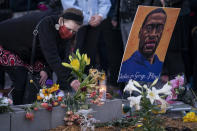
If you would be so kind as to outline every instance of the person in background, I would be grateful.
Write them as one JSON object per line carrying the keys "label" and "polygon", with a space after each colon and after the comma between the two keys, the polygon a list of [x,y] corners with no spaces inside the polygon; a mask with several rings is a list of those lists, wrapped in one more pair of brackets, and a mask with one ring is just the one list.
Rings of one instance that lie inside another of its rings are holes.
{"label": "person in background", "polygon": [[190,11],[190,0],[172,0],[174,1],[168,0],[153,0],[153,5],[155,6],[172,7],[177,8],[181,8],[181,10],[171,38],[168,49],[163,66],[161,77],[164,81],[166,81],[170,79],[173,79],[177,74],[181,73],[185,73],[187,80],[189,80],[189,76],[190,78],[192,72],[191,69],[191,59],[190,54],[191,56],[189,49],[191,45],[190,36],[190,15],[189,17]]}
{"label": "person in background", "polygon": [[195,0],[191,0],[191,14],[190,12],[191,24],[192,44],[192,49],[191,47],[192,55],[192,60],[193,64],[192,62],[193,66],[192,68],[193,70],[193,78],[191,82],[192,87],[195,93],[197,94],[197,51],[196,53],[197,47],[197,1]]}
{"label": "person in background", "polygon": [[[118,3],[116,9],[117,9],[116,13],[120,12],[119,13],[120,21],[120,25],[122,36],[123,44],[124,48],[122,49],[125,49],[127,42],[127,41],[130,31],[132,25],[136,12],[139,5],[150,5],[152,4],[152,0],[118,0],[120,6],[118,6]],[[113,26],[117,26],[117,18],[115,20],[114,18],[112,22]],[[118,16],[117,14],[116,16]]]}
{"label": "person in background", "polygon": [[123,52],[123,46],[121,34],[119,24],[118,22],[118,25],[114,27],[112,24],[113,19],[120,18],[114,16],[118,14],[114,11],[116,11],[116,3],[117,5],[119,1],[117,0],[110,0],[111,2],[111,7],[106,19],[101,23],[101,32],[99,42],[99,50],[101,55],[100,60],[101,68],[105,70],[107,75],[107,79],[108,91],[115,96],[120,97],[122,96],[121,92],[121,88],[124,86],[122,84],[118,83],[117,82],[119,71],[119,70],[121,63]]}
{"label": "person in background", "polygon": [[[13,13],[10,8],[9,5],[9,1],[7,0],[0,0],[0,22],[10,18],[12,17]],[[4,71],[0,69],[0,89],[4,89],[5,79],[5,72]]]}
{"label": "person in background", "polygon": [[194,92],[197,94],[197,51],[196,53],[197,45],[197,26],[195,26],[192,31],[192,36],[193,50],[192,49],[193,53],[193,59],[194,57],[193,64],[193,79],[192,83]]}
{"label": "person in background", "polygon": [[63,8],[66,9],[72,7],[79,9],[83,12],[84,18],[84,25],[79,31],[76,38],[77,42],[77,45],[79,45],[81,52],[87,53],[91,60],[90,66],[96,68],[98,68],[98,65],[100,65],[98,61],[100,61],[97,56],[99,56],[98,53],[98,47],[101,30],[101,25],[102,21],[106,18],[108,13],[111,6],[110,0],[61,0]]}
{"label": "person in background", "polygon": [[[10,77],[13,82],[14,89],[12,95],[14,105],[23,104],[23,99],[26,81],[27,75],[28,70],[32,70],[40,74],[40,79],[39,84],[44,85],[48,77],[51,72],[51,70],[55,72],[58,78],[58,84],[60,84],[60,88],[69,91],[71,89],[67,80],[71,71],[61,65],[62,61],[64,60],[68,62],[68,56],[72,51],[73,44],[71,41],[82,24],[83,22],[83,14],[80,10],[73,8],[69,8],[61,14],[57,13],[50,14],[50,16],[46,15],[45,12],[37,12],[15,19],[11,19],[0,23],[0,35],[2,36],[0,39],[0,68],[4,71],[8,73]],[[38,34],[36,40],[36,50],[34,60],[35,60],[34,65],[29,65],[32,51],[32,41],[33,37],[32,33],[36,26],[38,24]]]}

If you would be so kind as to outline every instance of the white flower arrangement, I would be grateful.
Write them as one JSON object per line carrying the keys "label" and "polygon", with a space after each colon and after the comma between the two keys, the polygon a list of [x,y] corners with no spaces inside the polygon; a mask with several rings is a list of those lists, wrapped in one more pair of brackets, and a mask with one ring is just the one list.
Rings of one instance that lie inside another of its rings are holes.
{"label": "white flower arrangement", "polygon": [[55,84],[50,88],[43,87],[42,90],[41,88],[37,96],[37,100],[39,101],[48,102],[52,100],[53,101],[59,98],[59,97],[63,98],[64,97],[64,93],[63,91],[59,89],[59,85]]}
{"label": "white flower arrangement", "polygon": [[0,106],[7,106],[12,104],[13,103],[12,100],[6,97],[2,97],[1,99],[0,97]]}
{"label": "white flower arrangement", "polygon": [[[157,89],[154,87],[158,80],[157,78],[151,85],[149,88],[146,84],[142,86],[136,81],[132,80],[131,79],[125,87],[124,92],[127,91],[131,94],[133,91],[137,91],[140,95],[136,96],[138,97],[132,96],[131,96],[127,98],[130,102],[130,108],[135,107],[136,110],[140,110],[141,106],[140,108],[141,97],[142,99],[142,93],[145,92],[147,93],[146,98],[148,98],[150,101],[152,105],[155,101],[159,101],[161,104],[161,108],[162,110],[166,110],[167,104],[167,103],[164,99],[160,97],[161,94],[169,96],[170,94],[171,96],[171,92],[172,86],[168,83],[166,83],[161,89]],[[141,89],[138,89],[139,88]]]}
{"label": "white flower arrangement", "polygon": [[10,107],[10,105],[14,104],[12,103],[14,102],[10,99],[6,97],[0,97],[0,113],[2,113],[12,111]]}

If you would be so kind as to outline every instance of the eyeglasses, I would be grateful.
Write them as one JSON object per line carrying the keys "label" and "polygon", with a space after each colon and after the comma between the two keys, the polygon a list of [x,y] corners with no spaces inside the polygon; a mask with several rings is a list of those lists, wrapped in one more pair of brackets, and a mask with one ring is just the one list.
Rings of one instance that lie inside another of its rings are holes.
{"label": "eyeglasses", "polygon": [[76,31],[73,30],[67,27],[66,27],[68,30],[74,34],[76,34]]}
{"label": "eyeglasses", "polygon": [[69,28],[64,24],[65,22],[63,19],[63,25],[66,26],[67,29],[71,32],[73,33],[71,34],[76,34],[77,31],[74,30]]}

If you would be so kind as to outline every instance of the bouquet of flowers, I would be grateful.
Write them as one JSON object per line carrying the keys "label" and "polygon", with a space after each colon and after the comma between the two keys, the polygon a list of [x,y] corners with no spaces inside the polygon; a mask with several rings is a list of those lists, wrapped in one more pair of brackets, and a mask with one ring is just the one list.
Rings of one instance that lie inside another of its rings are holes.
{"label": "bouquet of flowers", "polygon": [[133,80],[130,80],[128,84],[126,86],[124,90],[124,91],[128,91],[130,94],[134,91],[136,91],[140,94],[137,96],[131,96],[127,98],[130,102],[130,108],[135,107],[136,111],[132,114],[134,115],[136,120],[135,120],[137,124],[139,124],[139,120],[142,126],[138,128],[140,128],[143,130],[150,130],[148,131],[156,130],[160,131],[165,130],[160,126],[161,122],[161,120],[154,114],[161,113],[165,113],[167,108],[167,102],[162,97],[162,96],[171,95],[171,90],[172,88],[170,84],[168,83],[167,83],[160,89],[156,89],[155,86],[158,80],[157,78],[149,87],[145,84],[143,86],[141,85],[137,82]]}
{"label": "bouquet of flowers", "polygon": [[185,89],[184,86],[184,76],[177,75],[179,76],[175,77],[175,79],[171,80],[170,83],[172,86],[172,90],[171,88],[172,95],[167,97],[167,99],[166,97],[167,102],[171,104],[175,102],[174,100],[177,100],[178,95],[183,93]]}
{"label": "bouquet of flowers", "polygon": [[62,63],[62,65],[66,67],[71,69],[72,70],[72,74],[79,80],[80,84],[80,86],[76,93],[75,92],[74,98],[79,101],[81,102],[85,102],[86,99],[88,94],[90,94],[90,96],[88,97],[93,98],[97,101],[96,104],[100,104],[99,100],[101,99],[97,97],[101,96],[99,94],[99,90],[100,86],[99,85],[99,81],[105,79],[105,74],[104,72],[100,72],[96,69],[90,69],[88,75],[84,73],[85,69],[86,66],[90,64],[90,58],[87,57],[87,54],[83,54],[81,55],[77,49],[76,54],[74,54],[69,56],[70,63]]}
{"label": "bouquet of flowers", "polygon": [[140,95],[136,96],[131,96],[127,98],[130,102],[130,106],[132,109],[133,105],[136,109],[136,110],[140,110],[141,108],[141,101],[143,98],[143,97],[147,98],[150,102],[152,104],[156,103],[160,103],[161,104],[161,108],[162,110],[166,110],[167,104],[166,100],[161,97],[163,94],[163,96],[165,95],[169,96],[171,95],[171,91],[172,87],[170,84],[171,83],[166,83],[161,89],[157,89],[154,87],[158,80],[157,78],[149,87],[146,84],[142,86],[136,81],[132,80],[131,79],[124,89],[124,91],[129,91],[130,95],[133,91],[137,91]]}
{"label": "bouquet of flowers", "polygon": [[47,86],[43,86],[42,89],[40,89],[39,93],[37,95],[37,101],[35,102],[31,105],[26,105],[24,108],[26,112],[25,117],[27,120],[31,120],[31,122],[34,118],[34,112],[33,114],[32,110],[37,111],[40,107],[44,108],[49,111],[52,111],[52,108],[55,106],[61,105],[61,107],[66,108],[66,106],[64,100],[64,92],[59,89],[59,85],[57,84],[53,84],[51,83],[53,82],[48,80],[46,83]]}
{"label": "bouquet of flowers", "polygon": [[63,100],[64,94],[64,92],[59,89],[59,85],[58,84],[54,84],[49,88],[45,87],[45,86],[41,89],[40,90],[37,96],[37,101],[40,102],[41,102],[41,106],[43,106],[45,108],[49,108],[49,106],[56,106],[60,104]]}
{"label": "bouquet of flowers", "polygon": [[6,112],[11,111],[11,108],[9,106],[13,103],[12,100],[6,97],[1,97],[0,100],[0,113],[2,113]]}
{"label": "bouquet of flowers", "polygon": [[99,81],[103,80],[105,75],[103,74],[105,73],[100,72],[96,69],[90,69],[89,71],[89,75],[82,81],[79,88],[76,93],[74,97],[78,100],[84,102],[86,99],[87,95],[90,94],[88,97],[92,99],[92,101],[90,102],[100,105],[101,103],[100,101],[101,97],[100,90]]}
{"label": "bouquet of flowers", "polygon": [[87,54],[82,54],[82,55],[80,54],[78,48],[75,55],[74,53],[71,55],[69,55],[70,64],[68,63],[63,62],[62,65],[66,67],[71,69],[72,71],[71,73],[76,77],[77,77],[80,82],[81,82],[88,76],[83,72],[85,71],[85,67],[89,65],[90,63],[90,58],[87,57]]}

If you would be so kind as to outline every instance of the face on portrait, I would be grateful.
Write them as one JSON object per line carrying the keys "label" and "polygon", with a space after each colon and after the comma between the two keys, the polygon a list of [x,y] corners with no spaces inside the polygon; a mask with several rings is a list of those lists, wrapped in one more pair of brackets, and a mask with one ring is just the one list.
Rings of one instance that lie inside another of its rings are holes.
{"label": "face on portrait", "polygon": [[162,12],[155,12],[157,13],[153,13],[150,15],[146,17],[148,18],[145,19],[143,24],[140,30],[139,35],[139,51],[142,55],[146,57],[146,58],[149,57],[153,56],[159,44],[164,28],[167,15]]}

